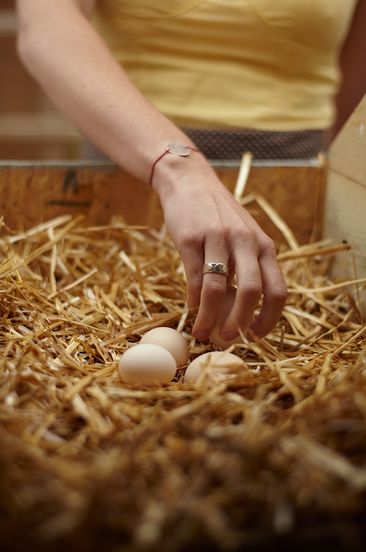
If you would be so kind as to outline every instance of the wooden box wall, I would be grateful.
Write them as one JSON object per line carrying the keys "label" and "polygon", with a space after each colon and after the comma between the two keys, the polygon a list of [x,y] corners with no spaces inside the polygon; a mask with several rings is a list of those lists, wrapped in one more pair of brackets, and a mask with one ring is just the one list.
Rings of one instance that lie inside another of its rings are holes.
{"label": "wooden box wall", "polygon": [[[28,227],[55,216],[67,213],[84,213],[90,223],[105,223],[114,215],[122,214],[128,223],[158,226],[162,221],[162,215],[157,196],[148,185],[135,179],[123,171],[113,166],[70,163],[57,166],[44,165],[10,164],[3,163],[0,167],[0,210],[7,224],[13,227]],[[300,243],[306,243],[313,239],[317,239],[321,236],[325,174],[324,165],[320,162],[300,165],[295,163],[291,164],[263,165],[255,164],[251,170],[246,189],[247,194],[260,194],[271,204],[290,227]],[[281,241],[282,235],[255,201],[247,206],[265,231],[277,241]],[[239,167],[216,165],[216,170],[220,178],[230,190],[234,190]]]}

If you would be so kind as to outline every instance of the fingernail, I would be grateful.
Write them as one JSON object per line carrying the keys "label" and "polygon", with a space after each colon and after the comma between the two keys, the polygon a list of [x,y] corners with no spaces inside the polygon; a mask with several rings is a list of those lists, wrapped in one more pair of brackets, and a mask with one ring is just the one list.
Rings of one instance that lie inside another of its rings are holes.
{"label": "fingernail", "polygon": [[226,341],[231,341],[235,339],[238,335],[236,332],[223,332],[221,335],[222,338]]}

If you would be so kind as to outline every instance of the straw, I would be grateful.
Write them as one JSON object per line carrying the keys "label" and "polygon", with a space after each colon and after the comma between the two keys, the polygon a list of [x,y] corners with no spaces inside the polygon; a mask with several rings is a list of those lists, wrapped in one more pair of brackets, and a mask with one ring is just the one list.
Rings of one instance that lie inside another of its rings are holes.
{"label": "straw", "polygon": [[333,282],[327,273],[329,255],[343,254],[344,245],[321,242],[301,247],[285,224],[262,199],[255,198],[286,236],[290,249],[278,254],[290,295],[278,325],[266,338],[251,340],[245,333],[229,350],[244,360],[245,369],[227,371],[224,377],[202,378],[195,384],[184,383],[185,365],[169,385],[148,387],[127,385],[120,381],[117,368],[120,355],[150,329],[164,324],[178,329],[188,339],[191,359],[216,347],[195,341],[191,334],[195,311],[187,309],[185,277],[180,258],[166,232],[127,226],[121,219],[107,225],[88,227],[81,218],[60,217],[21,233],[1,226],[0,247],[0,439],[0,533],[4,550],[18,549],[57,550],[58,544],[71,550],[156,550],[170,552],[199,548],[234,549],[274,532],[284,534],[304,526],[315,526],[323,520],[351,520],[365,515],[366,461],[366,368],[365,325],[356,306],[349,298],[348,286],[365,282],[364,277],[345,282]]}
{"label": "straw", "polygon": [[251,167],[253,156],[251,152],[245,152],[242,156],[239,171],[234,190],[234,196],[236,200],[240,203],[243,197],[248,179]]}

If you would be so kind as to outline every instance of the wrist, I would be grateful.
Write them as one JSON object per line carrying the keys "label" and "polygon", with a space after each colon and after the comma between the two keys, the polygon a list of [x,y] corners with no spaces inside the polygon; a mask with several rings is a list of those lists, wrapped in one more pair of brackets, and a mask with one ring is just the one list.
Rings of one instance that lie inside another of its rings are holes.
{"label": "wrist", "polygon": [[181,184],[183,178],[189,177],[191,180],[193,175],[201,174],[201,175],[214,172],[212,168],[201,152],[192,147],[188,146],[189,151],[188,155],[179,155],[168,152],[160,157],[155,165],[152,176],[151,184],[154,190],[160,195],[173,189],[177,186]]}
{"label": "wrist", "polygon": [[149,184],[152,185],[154,180],[154,176],[155,170],[157,164],[162,161],[165,156],[173,155],[173,156],[186,158],[190,156],[193,152],[199,152],[196,148],[186,145],[177,143],[169,143],[166,148],[154,161],[152,165],[151,170],[149,181]]}

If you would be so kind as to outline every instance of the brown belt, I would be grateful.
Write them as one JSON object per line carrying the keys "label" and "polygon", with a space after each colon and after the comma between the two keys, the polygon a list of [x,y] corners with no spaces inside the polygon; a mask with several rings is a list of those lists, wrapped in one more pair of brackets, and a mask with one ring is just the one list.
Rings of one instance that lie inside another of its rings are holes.
{"label": "brown belt", "polygon": [[[213,160],[240,160],[244,152],[250,151],[255,159],[266,160],[273,159],[310,159],[316,157],[322,148],[323,131],[314,130],[279,132],[250,130],[236,130],[184,128],[185,132],[208,159]],[[90,143],[85,143],[82,154],[84,159],[100,161],[109,161],[108,157]]]}

